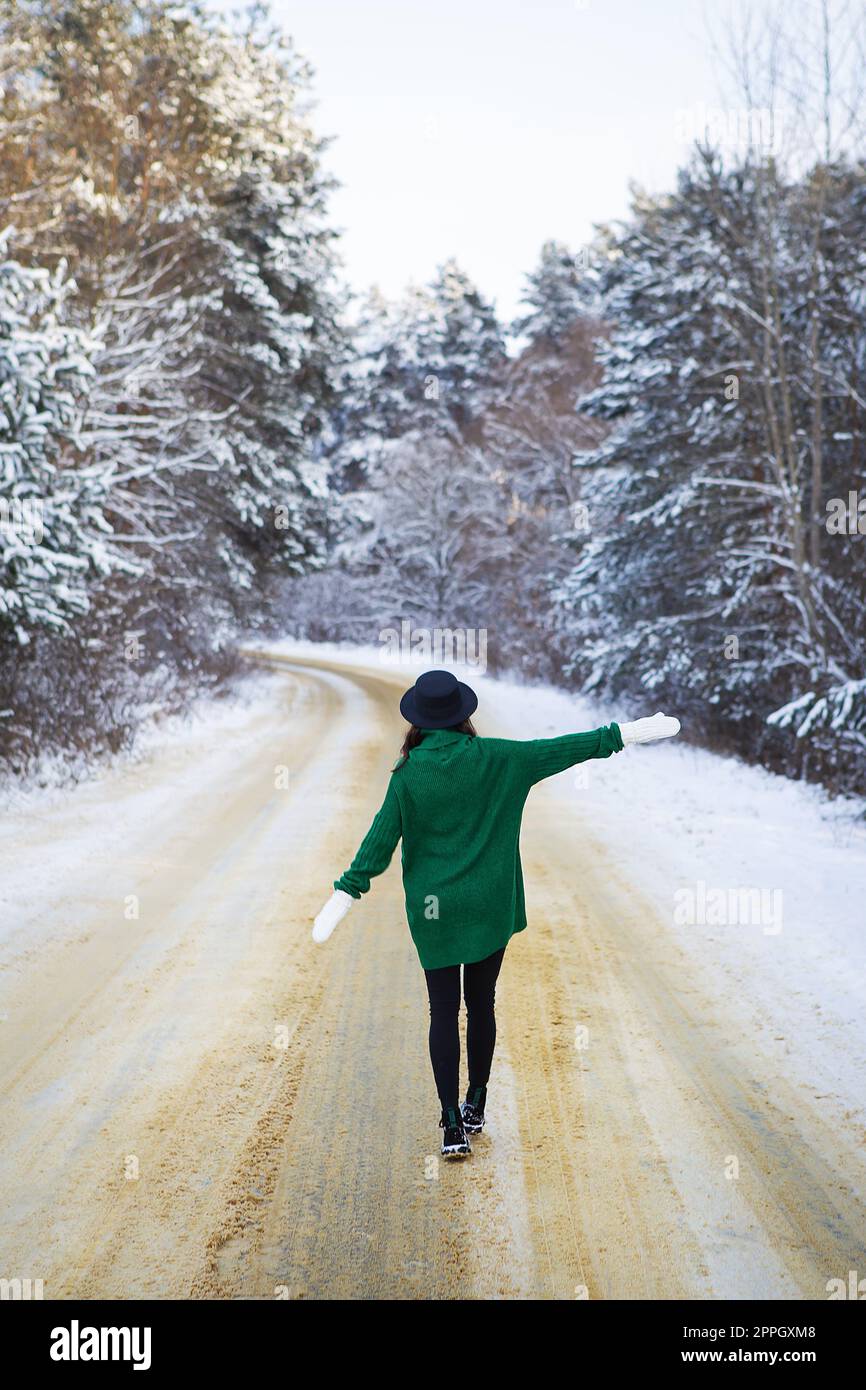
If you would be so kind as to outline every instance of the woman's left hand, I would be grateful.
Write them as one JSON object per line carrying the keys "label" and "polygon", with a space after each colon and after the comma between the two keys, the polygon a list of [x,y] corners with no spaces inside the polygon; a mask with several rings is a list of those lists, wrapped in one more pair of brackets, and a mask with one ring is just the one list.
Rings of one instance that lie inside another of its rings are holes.
{"label": "woman's left hand", "polygon": [[654,716],[619,724],[623,745],[644,743],[674,736],[680,731],[681,726],[679,720],[674,717],[658,712]]}

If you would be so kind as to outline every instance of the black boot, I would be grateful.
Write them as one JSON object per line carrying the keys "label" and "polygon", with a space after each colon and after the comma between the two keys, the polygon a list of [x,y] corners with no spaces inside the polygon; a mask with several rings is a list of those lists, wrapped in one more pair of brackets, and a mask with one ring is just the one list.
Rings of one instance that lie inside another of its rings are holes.
{"label": "black boot", "polygon": [[467,1097],[461,1108],[464,1129],[468,1133],[477,1133],[482,1130],[485,1122],[485,1111],[487,1088],[486,1087],[470,1087],[467,1092]]}
{"label": "black boot", "polygon": [[450,1108],[443,1109],[439,1127],[444,1129],[441,1150],[442,1155],[448,1158],[458,1158],[471,1154],[471,1147],[466,1135],[463,1122],[458,1109]]}

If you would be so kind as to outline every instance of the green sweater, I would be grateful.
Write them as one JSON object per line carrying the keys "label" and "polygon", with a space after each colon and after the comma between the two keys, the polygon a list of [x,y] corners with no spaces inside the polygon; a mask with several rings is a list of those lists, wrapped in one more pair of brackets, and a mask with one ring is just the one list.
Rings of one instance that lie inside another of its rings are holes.
{"label": "green sweater", "polygon": [[624,747],[617,723],[593,731],[528,741],[476,737],[451,730],[424,730],[422,742],[392,771],[385,798],[351,865],[334,886],[356,898],[369,889],[372,878],[385,870],[402,835],[402,868],[408,924],[423,968],[430,969],[482,960],[506,944],[513,934],[526,928],[526,919],[519,839],[523,807],[533,784],[590,758],[605,758]]}

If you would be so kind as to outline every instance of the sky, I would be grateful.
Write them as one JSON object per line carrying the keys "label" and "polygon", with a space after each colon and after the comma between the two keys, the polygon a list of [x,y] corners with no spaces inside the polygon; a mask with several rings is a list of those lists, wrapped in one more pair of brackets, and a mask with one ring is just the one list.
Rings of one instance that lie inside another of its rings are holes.
{"label": "sky", "polygon": [[627,213],[631,181],[656,192],[670,186],[688,151],[688,132],[706,110],[720,105],[722,71],[715,58],[704,0],[424,0],[275,0],[271,9],[315,70],[316,130],[334,139],[324,163],[342,184],[330,201],[334,223],[340,228],[345,275],[360,292],[375,284],[394,297],[411,281],[423,284],[443,261],[453,255],[505,318],[516,313],[524,276],[537,262],[542,242],[553,237],[577,250],[591,238],[593,225]]}

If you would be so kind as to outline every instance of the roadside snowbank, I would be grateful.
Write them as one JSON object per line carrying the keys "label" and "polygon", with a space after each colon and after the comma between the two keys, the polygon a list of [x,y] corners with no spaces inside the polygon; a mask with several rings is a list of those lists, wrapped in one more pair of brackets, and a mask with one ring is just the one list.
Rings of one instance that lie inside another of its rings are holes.
{"label": "roadside snowbank", "polygon": [[151,724],[140,735],[133,751],[99,763],[89,778],[71,785],[6,782],[0,801],[0,967],[6,968],[23,953],[70,931],[69,904],[89,901],[95,861],[111,872],[114,859],[134,857],[155,824],[170,822],[185,794],[217,795],[244,761],[244,751],[257,726],[273,719],[274,704],[286,681],[277,673],[262,672],[243,680],[229,697],[197,701],[188,711]]}

